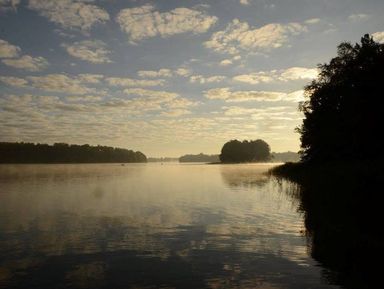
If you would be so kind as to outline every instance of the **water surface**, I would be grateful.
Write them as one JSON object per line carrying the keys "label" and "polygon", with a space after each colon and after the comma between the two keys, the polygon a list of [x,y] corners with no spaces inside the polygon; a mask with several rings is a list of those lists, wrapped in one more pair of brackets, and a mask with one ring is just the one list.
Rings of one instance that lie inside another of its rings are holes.
{"label": "water surface", "polygon": [[43,165],[1,165],[0,171],[0,288],[336,288],[327,284],[321,273],[321,268],[309,255],[309,249],[302,216],[298,211],[295,199],[284,193],[282,187],[290,185],[268,177],[263,173],[270,168],[271,164],[238,165],[169,164],[131,164],[123,166],[119,164]]}

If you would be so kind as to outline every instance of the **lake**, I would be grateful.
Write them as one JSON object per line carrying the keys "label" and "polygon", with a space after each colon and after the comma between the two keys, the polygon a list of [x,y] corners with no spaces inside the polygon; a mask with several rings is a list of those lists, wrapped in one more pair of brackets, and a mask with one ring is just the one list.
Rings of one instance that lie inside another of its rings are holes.
{"label": "lake", "polygon": [[305,233],[304,223],[298,200],[285,192],[296,189],[294,185],[263,174],[275,164],[215,165],[164,163],[134,164],[22,165],[0,165],[0,288],[232,288],[340,288],[328,284],[323,269],[310,255],[309,237]]}

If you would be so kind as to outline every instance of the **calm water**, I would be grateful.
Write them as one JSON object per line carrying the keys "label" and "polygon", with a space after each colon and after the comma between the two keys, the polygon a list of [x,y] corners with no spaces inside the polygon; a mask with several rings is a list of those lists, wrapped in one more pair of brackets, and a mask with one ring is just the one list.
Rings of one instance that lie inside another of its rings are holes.
{"label": "calm water", "polygon": [[89,164],[83,165],[0,165],[0,288],[222,288],[332,288],[322,276],[322,269],[309,255],[308,241],[304,232],[303,217],[298,211],[296,201],[283,192],[286,184],[268,178],[263,174],[271,165],[136,164],[122,166],[117,164]]}

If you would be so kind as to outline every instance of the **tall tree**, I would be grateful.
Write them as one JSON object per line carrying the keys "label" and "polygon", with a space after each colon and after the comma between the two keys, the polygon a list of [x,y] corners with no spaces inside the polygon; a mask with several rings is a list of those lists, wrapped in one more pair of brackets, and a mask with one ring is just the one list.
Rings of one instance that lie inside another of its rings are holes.
{"label": "tall tree", "polygon": [[318,66],[320,71],[318,78],[313,81],[304,89],[308,100],[303,103],[300,108],[305,117],[301,126],[298,130],[301,134],[302,160],[314,162],[332,160],[368,159],[383,155],[384,142],[380,135],[383,127],[383,121],[384,109],[383,105],[384,61],[384,45],[376,42],[367,34],[361,38],[361,42],[354,45],[347,43],[341,43],[338,47],[337,56],[328,63]]}

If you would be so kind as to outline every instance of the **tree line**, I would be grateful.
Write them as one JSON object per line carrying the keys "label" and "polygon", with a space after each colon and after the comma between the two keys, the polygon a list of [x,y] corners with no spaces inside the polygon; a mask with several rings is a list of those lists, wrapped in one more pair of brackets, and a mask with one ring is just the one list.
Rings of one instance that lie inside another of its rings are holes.
{"label": "tree line", "polygon": [[44,144],[24,143],[0,142],[0,163],[112,163],[117,162],[122,163],[147,162],[147,158],[142,152],[119,148],[104,146],[92,146],[87,144],[81,145],[61,143],[56,143],[52,145]]}
{"label": "tree line", "polygon": [[220,156],[219,156],[222,163],[232,163],[255,162],[263,162],[271,160],[270,146],[265,141],[260,139],[247,141],[249,140],[240,141],[236,139],[227,142],[223,145]]}
{"label": "tree line", "polygon": [[207,155],[202,153],[194,155],[192,154],[190,154],[184,155],[179,158],[179,162],[204,162],[215,163],[220,161],[219,156],[217,155]]}

